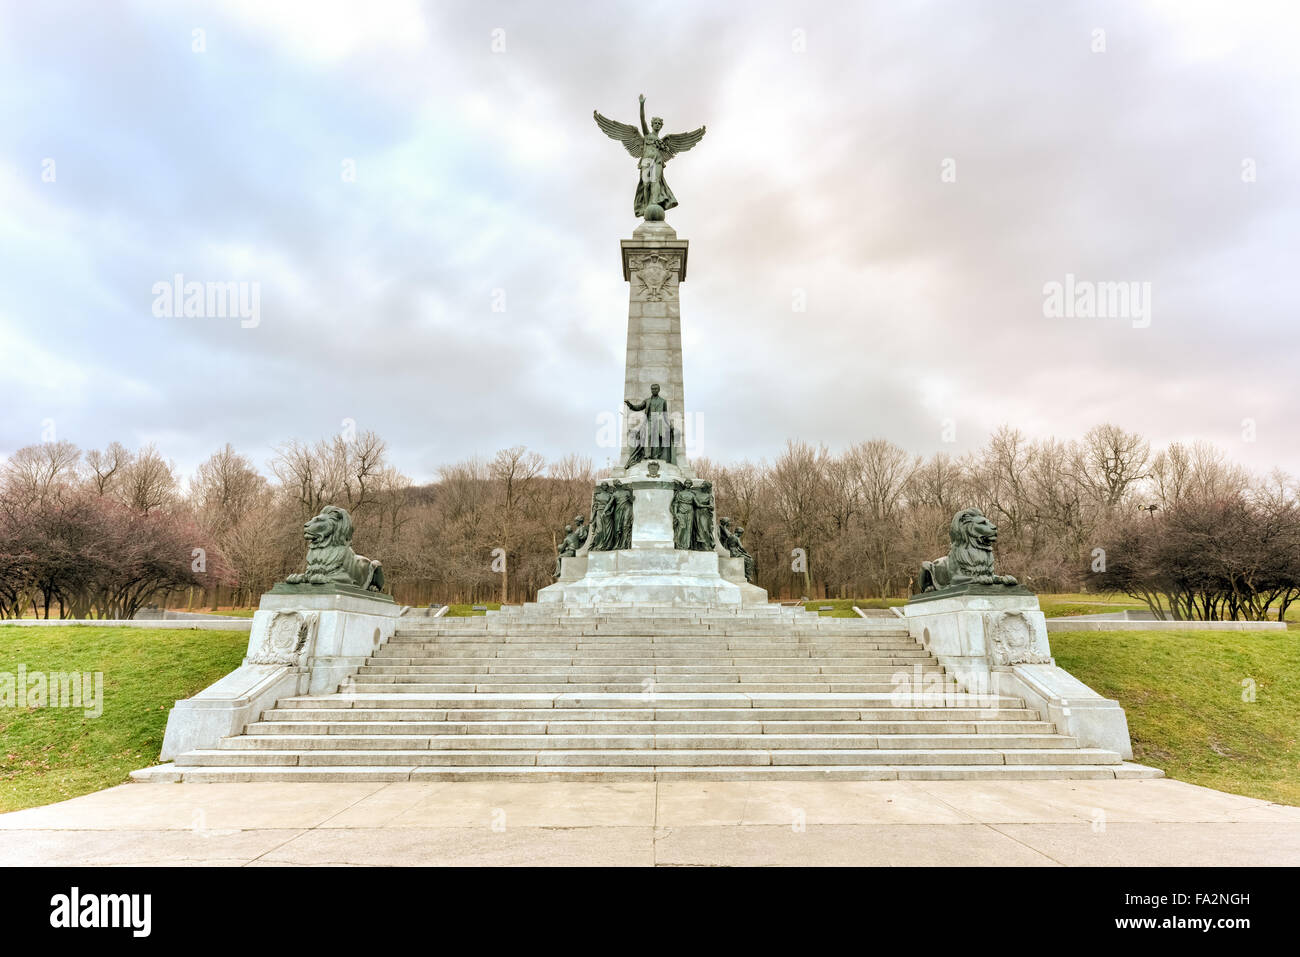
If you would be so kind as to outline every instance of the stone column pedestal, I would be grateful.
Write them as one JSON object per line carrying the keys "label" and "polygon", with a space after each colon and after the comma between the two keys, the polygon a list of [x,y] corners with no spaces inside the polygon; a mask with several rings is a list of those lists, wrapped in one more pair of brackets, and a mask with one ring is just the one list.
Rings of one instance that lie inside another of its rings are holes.
{"label": "stone column pedestal", "polygon": [[346,592],[332,586],[283,586],[284,592],[263,595],[251,629],[246,656],[240,667],[189,699],[177,701],[168,718],[161,753],[163,761],[189,751],[215,748],[223,737],[241,734],[247,725],[284,697],[335,692],[383,642],[392,637],[401,608],[387,595],[357,590]]}
{"label": "stone column pedestal", "polygon": [[1057,726],[1059,732],[1075,736],[1083,747],[1111,750],[1130,760],[1132,749],[1125,715],[1118,702],[1103,697],[1057,665],[1051,655],[1045,620],[1035,595],[1021,590],[976,587],[973,593],[942,597],[942,593],[918,596],[902,608],[911,636],[927,647],[965,692],[1017,697]]}
{"label": "stone column pedestal", "polygon": [[1016,594],[1003,597],[991,595],[967,595],[910,602],[902,608],[912,634],[926,646],[946,668],[955,673],[968,669],[986,672],[990,667],[1023,663],[1049,663],[1051,658],[1044,616],[1033,594]]}

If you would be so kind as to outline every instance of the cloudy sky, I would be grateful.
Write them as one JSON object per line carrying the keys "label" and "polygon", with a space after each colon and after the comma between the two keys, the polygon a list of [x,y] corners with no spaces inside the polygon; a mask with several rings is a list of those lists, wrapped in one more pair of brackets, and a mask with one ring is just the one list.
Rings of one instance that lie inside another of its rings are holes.
{"label": "cloudy sky", "polygon": [[[591,109],[635,123],[638,92],[672,132],[708,124],[705,141],[668,167],[680,205],[667,219],[692,246],[682,302],[687,399],[700,424],[696,452],[721,460],[770,457],[794,436],[836,447],[881,435],[921,454],[976,448],[999,423],[1066,439],[1108,420],[1164,441],[1210,438],[1252,468],[1300,471],[1297,296],[1300,9],[1293,4],[1167,2],[607,3],[226,0],[222,3],[5,1],[0,8],[0,455],[53,435],[86,447],[154,442],[186,471],[228,440],[263,464],[279,442],[332,435],[346,419],[384,435],[400,468],[423,482],[442,464],[520,443],[551,456],[580,451],[603,464],[596,420],[620,403],[627,295],[617,242],[631,234],[635,162],[594,127]],[[259,318],[157,316],[155,286],[180,274],[188,281],[257,283]],[[1130,282],[1150,291],[1149,315],[1046,317],[1044,287],[1073,275],[1077,284]]]}

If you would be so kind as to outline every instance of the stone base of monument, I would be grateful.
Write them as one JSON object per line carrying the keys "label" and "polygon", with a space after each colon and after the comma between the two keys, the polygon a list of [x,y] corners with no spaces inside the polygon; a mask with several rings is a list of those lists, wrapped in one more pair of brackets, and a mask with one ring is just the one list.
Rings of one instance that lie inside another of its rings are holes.
{"label": "stone base of monument", "polygon": [[633,548],[562,559],[562,574],[558,583],[539,590],[537,600],[541,604],[558,603],[565,604],[734,605],[766,603],[766,591],[743,582],[743,569],[738,583],[723,576],[722,565],[739,559],[722,558],[714,552],[671,549],[662,550]]}
{"label": "stone base of monument", "polygon": [[[638,605],[767,605],[767,591],[745,582],[745,563],[717,547],[711,551],[680,550],[673,541],[672,496],[676,491],[675,482],[695,476],[686,466],[650,460],[611,473],[632,490],[632,547],[610,551],[579,550],[576,557],[560,559],[560,579],[537,593],[537,601],[543,605]],[[714,542],[718,541],[718,528],[714,523]]]}
{"label": "stone base of monument", "polygon": [[347,586],[319,585],[282,585],[263,595],[253,621],[246,656],[240,667],[191,698],[177,701],[168,718],[161,754],[164,761],[188,751],[215,747],[225,737],[242,733],[245,727],[282,698],[295,695],[329,693],[357,671],[383,642],[393,635],[401,609],[390,596]]}
{"label": "stone base of monument", "polygon": [[[583,604],[709,605],[732,606],[766,604],[767,591],[745,582],[743,559],[732,558],[719,548],[709,551],[675,548],[671,505],[677,481],[694,475],[687,468],[666,462],[643,461],[626,470],[618,470],[623,484],[634,491],[631,548],[608,551],[581,550],[577,556],[561,558],[561,573],[556,583],[538,591],[538,604]],[[715,522],[713,529],[715,543],[718,535]]]}
{"label": "stone base of monument", "polygon": [[1129,760],[1133,753],[1125,713],[1116,701],[1105,698],[1056,665],[1051,656],[1045,618],[1033,593],[1021,587],[964,585],[916,596],[902,609],[910,635],[923,645],[967,693],[1019,697],[1065,734],[1074,736],[1083,747],[1109,750]]}

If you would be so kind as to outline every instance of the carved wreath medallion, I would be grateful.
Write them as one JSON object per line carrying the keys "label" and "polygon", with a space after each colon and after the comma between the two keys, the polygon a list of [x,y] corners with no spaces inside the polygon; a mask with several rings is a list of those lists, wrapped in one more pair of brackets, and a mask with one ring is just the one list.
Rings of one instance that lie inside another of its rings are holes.
{"label": "carved wreath medallion", "polygon": [[662,301],[666,295],[671,295],[678,273],[678,264],[675,256],[665,256],[657,253],[635,256],[630,259],[630,271],[639,285],[637,291],[640,297],[650,301]]}
{"label": "carved wreath medallion", "polygon": [[251,664],[300,665],[301,656],[314,634],[319,614],[299,612],[277,612],[271,620],[264,638],[256,654],[248,659]]}
{"label": "carved wreath medallion", "polygon": [[1014,611],[986,617],[992,657],[994,665],[1003,665],[1049,663],[1051,658],[1040,647],[1033,624],[1022,614]]}

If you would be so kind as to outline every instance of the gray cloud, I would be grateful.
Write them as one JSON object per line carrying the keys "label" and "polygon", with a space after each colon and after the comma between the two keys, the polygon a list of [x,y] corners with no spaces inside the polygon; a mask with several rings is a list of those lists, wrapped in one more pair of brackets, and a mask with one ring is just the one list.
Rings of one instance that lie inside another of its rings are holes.
{"label": "gray cloud", "polygon": [[[709,124],[707,140],[669,170],[682,205],[669,220],[693,245],[683,304],[687,396],[711,459],[771,456],[792,436],[838,445],[880,434],[921,453],[976,447],[1001,422],[1064,438],[1109,419],[1163,441],[1208,437],[1254,468],[1300,468],[1289,417],[1298,393],[1284,362],[1298,347],[1290,263],[1296,239],[1296,133],[1279,119],[1300,93],[1291,47],[1296,15],[1247,5],[1229,16],[1193,6],[991,3],[907,5],[728,5],[404,5],[322,12],[315,5],[133,5],[121,10],[34,4],[5,10],[0,39],[9,135],[0,151],[0,340],[23,365],[1,387],[0,453],[38,440],[43,419],[83,446],[155,440],[186,469],[228,440],[262,460],[278,442],[332,433],[346,417],[386,436],[403,470],[424,481],[443,463],[512,444],[595,455],[595,416],[619,405],[626,301],[616,242],[631,232],[632,162],[590,123],[591,108],[631,121],[640,91],[672,130]],[[151,286],[178,273],[197,279],[260,282],[263,320],[255,330],[226,319],[161,319],[150,314]],[[1043,285],[1069,273],[1086,280],[1151,282],[1153,322],[1043,318]],[[945,418],[957,422],[957,446],[939,442]],[[1241,182],[1242,159],[1258,162],[1258,182]],[[57,182],[40,181],[43,158],[57,160]],[[206,52],[190,51],[193,27],[206,30]],[[1106,53],[1089,50],[1096,27],[1106,29]],[[1257,421],[1258,441],[1240,441],[1245,418]],[[952,158],[957,181],[941,182],[940,163]],[[343,161],[356,161],[356,183],[340,179]],[[492,53],[492,30],[504,29],[505,52]],[[804,30],[806,53],[792,51],[793,30]]]}

